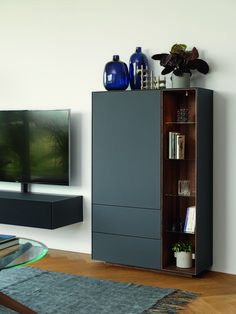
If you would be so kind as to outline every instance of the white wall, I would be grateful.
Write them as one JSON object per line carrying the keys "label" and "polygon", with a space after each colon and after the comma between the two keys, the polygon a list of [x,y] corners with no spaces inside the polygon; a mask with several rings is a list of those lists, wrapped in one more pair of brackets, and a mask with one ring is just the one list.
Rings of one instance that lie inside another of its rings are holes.
{"label": "white wall", "polygon": [[[91,127],[91,91],[104,90],[102,79],[104,64],[112,59],[113,54],[119,54],[121,59],[127,63],[136,46],[141,46],[149,57],[156,53],[167,52],[174,43],[186,43],[190,49],[195,45],[199,50],[200,56],[210,64],[211,72],[205,76],[196,73],[193,79],[194,86],[205,87],[215,90],[214,103],[214,261],[213,270],[236,274],[236,250],[235,246],[236,230],[235,185],[236,161],[235,134],[236,130],[235,81],[236,66],[235,59],[236,44],[235,37],[235,21],[236,1],[226,0],[222,2],[200,0],[196,2],[192,0],[167,1],[153,0],[121,0],[117,2],[106,0],[20,0],[0,0],[0,109],[72,108],[73,154],[73,182],[70,188],[38,186],[33,186],[33,192],[46,192],[84,195],[84,222],[56,230],[47,230],[6,225],[1,225],[0,233],[12,233],[40,240],[52,248],[90,253],[91,249]],[[20,190],[17,184],[1,184],[0,189]],[[160,74],[159,64],[150,60],[156,75]]]}

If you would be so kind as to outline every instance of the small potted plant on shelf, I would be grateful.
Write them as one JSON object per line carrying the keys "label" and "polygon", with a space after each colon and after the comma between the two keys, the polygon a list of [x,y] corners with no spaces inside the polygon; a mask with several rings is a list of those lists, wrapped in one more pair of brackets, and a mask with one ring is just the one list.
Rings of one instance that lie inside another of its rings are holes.
{"label": "small potted plant on shelf", "polygon": [[192,252],[193,246],[191,242],[187,241],[183,242],[178,242],[174,244],[172,249],[175,253],[176,261],[176,266],[182,268],[191,268],[192,266]]}
{"label": "small potted plant on shelf", "polygon": [[[190,77],[192,74],[191,70],[196,70],[201,73],[206,74],[209,72],[209,67],[206,61],[199,59],[199,54],[197,48],[195,47],[191,50],[186,50],[187,46],[184,44],[177,44],[173,45],[169,54],[166,53],[156,54],[152,56],[152,59],[160,61],[160,65],[164,67],[161,73],[163,75],[169,74],[169,73],[173,72],[172,78],[172,87],[176,87],[180,88],[182,87],[186,88],[190,87]],[[179,78],[181,79],[182,83],[179,82]]]}

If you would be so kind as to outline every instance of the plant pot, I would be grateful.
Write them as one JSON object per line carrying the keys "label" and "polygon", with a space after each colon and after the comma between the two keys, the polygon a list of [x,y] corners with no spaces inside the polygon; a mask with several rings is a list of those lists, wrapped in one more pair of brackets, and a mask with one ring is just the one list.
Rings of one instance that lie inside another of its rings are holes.
{"label": "plant pot", "polygon": [[171,77],[172,83],[172,88],[190,88],[190,74],[188,73],[183,73],[183,75],[181,76],[177,76],[173,74]]}
{"label": "plant pot", "polygon": [[192,253],[190,252],[177,252],[175,253],[176,259],[176,266],[180,268],[191,268],[192,266]]}

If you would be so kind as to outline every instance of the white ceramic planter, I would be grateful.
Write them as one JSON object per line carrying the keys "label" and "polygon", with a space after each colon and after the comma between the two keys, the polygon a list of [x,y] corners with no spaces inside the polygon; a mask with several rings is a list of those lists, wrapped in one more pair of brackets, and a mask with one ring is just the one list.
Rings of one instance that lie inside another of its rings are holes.
{"label": "white ceramic planter", "polygon": [[190,88],[190,74],[188,73],[183,73],[183,75],[181,76],[177,76],[173,74],[171,77],[172,83],[172,88]]}
{"label": "white ceramic planter", "polygon": [[175,253],[176,259],[176,266],[180,268],[191,268],[192,266],[192,253],[190,252],[177,252]]}

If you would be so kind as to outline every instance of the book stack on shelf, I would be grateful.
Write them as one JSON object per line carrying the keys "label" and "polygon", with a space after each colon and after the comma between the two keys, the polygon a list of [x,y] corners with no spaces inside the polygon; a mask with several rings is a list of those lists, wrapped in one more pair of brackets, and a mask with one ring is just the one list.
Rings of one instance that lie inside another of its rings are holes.
{"label": "book stack on shelf", "polygon": [[187,208],[185,223],[184,228],[184,232],[189,233],[195,233],[196,221],[196,206],[192,206]]}
{"label": "book stack on shelf", "polygon": [[182,135],[178,132],[169,132],[169,159],[184,159],[185,141],[185,135]]}
{"label": "book stack on shelf", "polygon": [[11,235],[0,234],[0,250],[2,250],[19,244],[19,239],[15,237],[17,236]]}

